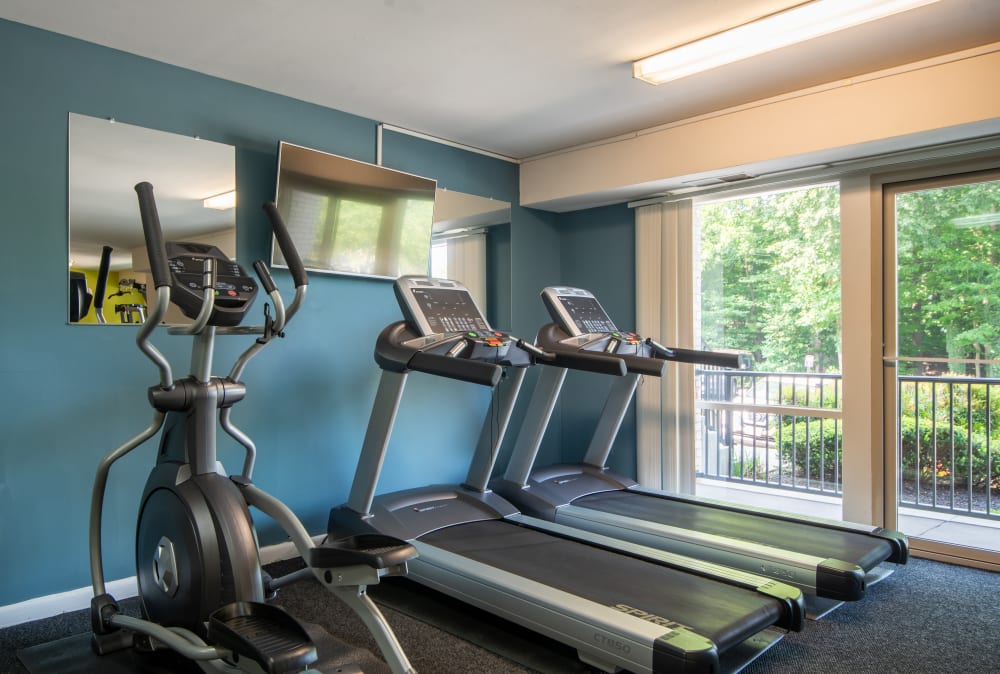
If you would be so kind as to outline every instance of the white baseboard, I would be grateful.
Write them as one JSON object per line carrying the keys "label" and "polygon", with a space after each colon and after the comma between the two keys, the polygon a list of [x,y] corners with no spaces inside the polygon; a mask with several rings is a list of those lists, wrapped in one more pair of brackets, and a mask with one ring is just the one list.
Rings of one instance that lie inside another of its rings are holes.
{"label": "white baseboard", "polygon": [[[35,598],[11,605],[0,607],[0,629],[26,622],[55,616],[67,612],[90,607],[90,599],[94,596],[93,588],[89,586],[56,594]],[[112,581],[106,584],[107,592],[120,599],[136,596],[137,592],[136,576]]]}
{"label": "white baseboard", "polygon": [[[36,598],[5,606],[0,606],[0,629],[30,621],[38,620],[89,607],[93,592],[92,586],[81,588]],[[297,557],[298,553],[293,543],[286,542],[265,547],[260,550],[261,564],[268,564]],[[136,576],[127,578],[111,581],[106,584],[107,592],[119,600],[137,596],[137,583]],[[326,536],[315,536],[313,540],[319,544]]]}

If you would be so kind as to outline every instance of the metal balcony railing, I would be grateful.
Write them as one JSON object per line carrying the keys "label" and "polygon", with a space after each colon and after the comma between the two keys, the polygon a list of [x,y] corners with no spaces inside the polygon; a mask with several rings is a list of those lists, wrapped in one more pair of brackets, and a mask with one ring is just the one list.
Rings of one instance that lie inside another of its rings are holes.
{"label": "metal balcony railing", "polygon": [[697,467],[699,475],[772,487],[839,495],[841,491],[841,378],[839,374],[793,374],[696,368],[696,384],[701,396],[696,405],[699,410],[699,446]]}
{"label": "metal balcony railing", "polygon": [[[842,463],[841,376],[837,374],[754,372],[697,368],[698,445],[697,468],[699,476],[783,489],[839,496],[842,492]],[[899,504],[908,507],[1000,520],[1000,379],[964,377],[898,376],[897,401]]]}
{"label": "metal balcony railing", "polygon": [[1000,379],[957,376],[921,376],[901,375],[897,377],[899,479],[900,504],[911,507],[1000,520]]}

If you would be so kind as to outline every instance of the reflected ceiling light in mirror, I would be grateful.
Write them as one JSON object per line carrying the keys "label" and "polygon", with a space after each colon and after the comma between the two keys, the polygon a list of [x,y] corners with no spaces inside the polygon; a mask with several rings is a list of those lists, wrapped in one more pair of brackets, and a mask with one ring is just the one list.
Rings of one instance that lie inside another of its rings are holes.
{"label": "reflected ceiling light in mirror", "polygon": [[633,77],[655,85],[664,83],[855,26],[936,2],[939,0],[814,0],[719,33],[650,56],[633,63]]}
{"label": "reflected ceiling light in mirror", "polygon": [[216,210],[228,210],[236,207],[236,192],[231,190],[227,192],[215,195],[204,199],[203,203],[204,207]]}

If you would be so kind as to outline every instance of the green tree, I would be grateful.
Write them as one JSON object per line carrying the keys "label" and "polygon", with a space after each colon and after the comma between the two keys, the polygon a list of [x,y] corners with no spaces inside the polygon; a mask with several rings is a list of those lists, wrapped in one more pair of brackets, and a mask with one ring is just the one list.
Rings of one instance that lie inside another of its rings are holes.
{"label": "green tree", "polygon": [[699,207],[702,302],[702,340],[708,348],[734,348],[752,351],[759,369],[801,371],[807,355],[814,357],[817,371],[839,371],[840,334],[840,269],[839,190],[834,184],[815,187],[730,200]]}
{"label": "green tree", "polygon": [[[901,193],[896,197],[898,338],[900,355],[978,359],[997,358],[1000,347],[1000,265],[1000,181],[994,181]],[[974,366],[953,368],[957,372],[978,375],[991,374],[986,369]]]}

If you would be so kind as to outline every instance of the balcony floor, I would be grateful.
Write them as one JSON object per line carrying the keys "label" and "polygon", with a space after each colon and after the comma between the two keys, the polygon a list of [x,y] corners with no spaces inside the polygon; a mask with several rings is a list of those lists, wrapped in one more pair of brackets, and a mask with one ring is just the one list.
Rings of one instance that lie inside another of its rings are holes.
{"label": "balcony floor", "polygon": [[[947,544],[982,549],[1000,553],[1000,522],[953,514],[924,511],[900,506],[898,518],[898,529],[910,537],[926,539]],[[697,483],[697,494],[706,498],[733,502],[748,506],[753,506],[837,520],[842,519],[841,498],[779,490],[765,487],[698,478]]]}

